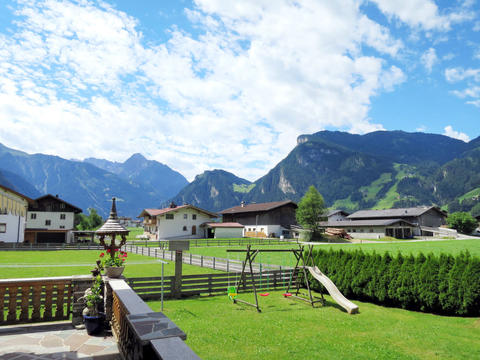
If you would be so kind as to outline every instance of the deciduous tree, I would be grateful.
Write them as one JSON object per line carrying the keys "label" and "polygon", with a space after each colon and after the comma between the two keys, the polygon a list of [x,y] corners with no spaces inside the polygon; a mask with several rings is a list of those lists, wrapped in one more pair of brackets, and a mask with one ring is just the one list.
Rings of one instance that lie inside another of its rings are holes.
{"label": "deciduous tree", "polygon": [[320,217],[325,211],[324,199],[314,186],[310,186],[309,188],[298,204],[298,208],[296,212],[296,218],[299,224],[306,229],[311,230],[314,234],[318,234],[319,230],[318,224]]}

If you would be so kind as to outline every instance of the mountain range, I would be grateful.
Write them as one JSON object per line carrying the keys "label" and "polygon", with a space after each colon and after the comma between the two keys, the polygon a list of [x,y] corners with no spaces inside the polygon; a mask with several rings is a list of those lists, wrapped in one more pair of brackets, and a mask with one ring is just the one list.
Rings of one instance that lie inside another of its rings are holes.
{"label": "mountain range", "polygon": [[[348,211],[372,208],[378,209],[422,205],[437,205],[452,211],[470,211],[480,215],[479,196],[480,192],[480,137],[468,143],[442,135],[396,131],[379,131],[361,135],[355,135],[343,132],[322,131],[314,134],[298,136],[297,145],[289,154],[264,176],[252,183],[243,180],[242,185],[236,176],[230,183],[225,181],[226,175],[211,170],[199,176],[174,199],[193,204],[208,204],[215,211],[238,205],[240,201],[253,202],[279,201],[287,199],[299,201],[310,185],[314,185],[324,197],[327,206]],[[216,198],[220,205],[215,206]]]}
{"label": "mountain range", "polygon": [[[188,182],[181,174],[160,163],[146,159],[137,153],[123,163],[117,163],[99,160],[106,167],[111,165],[110,171],[95,165],[96,159],[90,159],[83,161],[68,160],[55,156],[39,154],[30,155],[24,152],[11,149],[0,144],[0,183],[32,198],[49,193],[57,195],[85,211],[89,208],[94,208],[104,217],[108,215],[111,204],[111,198],[114,196],[118,198],[119,213],[126,216],[137,216],[144,207],[157,207],[179,192]],[[142,179],[141,172],[148,174],[148,180]],[[154,182],[166,185],[161,187],[154,186]]]}
{"label": "mountain range", "polygon": [[314,185],[324,197],[327,206],[349,211],[371,208],[385,208],[435,204],[451,211],[471,211],[477,216],[480,211],[480,136],[468,143],[442,135],[396,131],[379,131],[361,135],[355,135],[343,132],[321,131],[313,134],[299,136],[295,148],[281,161],[265,175],[254,182],[243,179],[223,170],[210,170],[196,176],[190,184],[184,176],[159,162],[146,159],[142,154],[135,154],[123,163],[94,158],[89,158],[82,161],[68,160],[55,156],[39,154],[32,155],[0,145],[0,183],[32,197],[47,193],[57,194],[67,201],[85,210],[91,207],[96,208],[102,216],[108,215],[111,196],[119,197],[119,211],[122,215],[137,216],[143,208],[161,207],[171,201],[178,204],[189,203],[211,211],[217,211],[246,202],[263,202],[290,199],[298,202],[310,185]]}

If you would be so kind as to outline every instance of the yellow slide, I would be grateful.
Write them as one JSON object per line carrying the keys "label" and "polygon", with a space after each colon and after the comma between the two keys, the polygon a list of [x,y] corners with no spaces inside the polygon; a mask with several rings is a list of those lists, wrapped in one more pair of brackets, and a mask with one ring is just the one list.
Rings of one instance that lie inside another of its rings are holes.
{"label": "yellow slide", "polygon": [[350,314],[358,313],[359,307],[344,297],[342,293],[341,293],[333,282],[315,266],[314,268],[310,267],[308,268],[313,277],[319,281],[327,290],[332,298],[342,307]]}

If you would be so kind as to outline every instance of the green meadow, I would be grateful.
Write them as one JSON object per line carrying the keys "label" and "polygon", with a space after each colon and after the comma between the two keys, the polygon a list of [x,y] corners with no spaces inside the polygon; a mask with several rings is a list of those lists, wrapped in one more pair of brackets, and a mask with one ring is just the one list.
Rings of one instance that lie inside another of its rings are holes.
{"label": "green meadow", "polygon": [[[258,297],[262,313],[257,313],[254,308],[232,303],[227,296],[201,297],[179,300],[170,300],[165,303],[164,313],[187,333],[187,344],[203,359],[273,359],[430,359],[480,359],[480,318],[454,318],[378,306],[369,303],[355,302],[359,307],[360,313],[356,315],[349,315],[336,305],[328,295],[325,307],[312,308],[309,304],[283,297],[281,291],[276,291],[265,297]],[[160,302],[148,302],[155,311],[160,311]],[[253,294],[240,294],[239,298],[253,301]]]}

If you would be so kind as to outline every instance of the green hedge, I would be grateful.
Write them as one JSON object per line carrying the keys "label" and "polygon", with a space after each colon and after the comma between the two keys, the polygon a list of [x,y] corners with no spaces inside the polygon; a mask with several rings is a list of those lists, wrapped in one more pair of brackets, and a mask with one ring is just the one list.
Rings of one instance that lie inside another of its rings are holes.
{"label": "green hedge", "polygon": [[[393,258],[388,252],[382,255],[374,253],[365,253],[361,251],[333,251],[318,250],[313,252],[313,261],[336,285],[347,298],[407,309],[446,315],[475,316],[480,316],[480,259],[472,256],[467,252],[454,256],[447,254],[436,256],[430,253],[426,256],[422,254],[405,256],[399,254]],[[315,279],[309,278],[314,290],[324,291],[322,287]]]}

